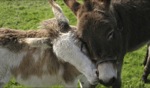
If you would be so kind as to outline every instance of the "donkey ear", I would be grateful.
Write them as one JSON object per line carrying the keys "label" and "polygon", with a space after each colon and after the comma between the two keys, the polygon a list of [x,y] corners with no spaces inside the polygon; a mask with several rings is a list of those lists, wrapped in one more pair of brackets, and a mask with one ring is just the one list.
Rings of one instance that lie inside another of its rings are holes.
{"label": "donkey ear", "polygon": [[81,4],[79,3],[75,0],[64,0],[64,1],[69,8],[73,11],[76,16],[79,9]]}
{"label": "donkey ear", "polygon": [[111,0],[93,0],[93,2],[98,3],[96,5],[98,4],[99,6],[94,6],[96,7],[100,7],[100,8],[105,10],[109,10],[111,2]]}

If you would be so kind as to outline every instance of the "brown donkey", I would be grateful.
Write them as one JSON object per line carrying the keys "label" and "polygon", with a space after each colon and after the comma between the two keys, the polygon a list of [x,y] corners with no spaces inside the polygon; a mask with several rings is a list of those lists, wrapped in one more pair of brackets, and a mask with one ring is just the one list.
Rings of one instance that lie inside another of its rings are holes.
{"label": "brown donkey", "polygon": [[89,53],[90,57],[95,61],[97,65],[99,82],[107,86],[111,86],[114,88],[121,88],[121,72],[123,61],[124,56],[126,53],[137,49],[146,43],[150,40],[150,9],[150,0],[97,0],[84,0],[83,4],[81,4],[75,0],[64,0],[64,1],[67,5],[74,13],[77,17],[77,34],[79,38],[83,41],[86,48]]}

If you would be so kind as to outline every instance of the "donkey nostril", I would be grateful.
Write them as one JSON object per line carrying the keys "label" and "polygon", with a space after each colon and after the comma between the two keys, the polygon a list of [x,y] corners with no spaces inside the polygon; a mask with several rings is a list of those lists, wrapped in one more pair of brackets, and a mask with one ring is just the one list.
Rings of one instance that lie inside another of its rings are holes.
{"label": "donkey nostril", "polygon": [[99,74],[99,73],[96,69],[96,74],[98,78]]}
{"label": "donkey nostril", "polygon": [[107,81],[107,83],[102,80],[99,80],[99,82],[105,86],[111,86],[115,83],[116,79],[114,76],[113,79],[112,77],[108,83]]}
{"label": "donkey nostril", "polygon": [[111,78],[108,84],[112,85],[116,80],[116,78],[114,77],[112,78]]}

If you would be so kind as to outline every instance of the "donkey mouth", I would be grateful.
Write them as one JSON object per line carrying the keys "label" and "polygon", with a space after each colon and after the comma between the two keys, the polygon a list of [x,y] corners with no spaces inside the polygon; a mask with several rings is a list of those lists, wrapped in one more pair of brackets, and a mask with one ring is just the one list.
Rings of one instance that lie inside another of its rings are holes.
{"label": "donkey mouth", "polygon": [[105,83],[104,81],[100,80],[99,79],[99,83],[107,87],[111,86],[116,82],[116,78],[113,77],[109,82]]}
{"label": "donkey mouth", "polygon": [[99,63],[97,66],[97,71],[98,69],[97,75],[99,79],[99,83],[100,83],[105,86],[111,86],[116,82],[117,78],[117,69],[114,63],[112,63],[111,59],[110,61],[102,62],[104,63]]}

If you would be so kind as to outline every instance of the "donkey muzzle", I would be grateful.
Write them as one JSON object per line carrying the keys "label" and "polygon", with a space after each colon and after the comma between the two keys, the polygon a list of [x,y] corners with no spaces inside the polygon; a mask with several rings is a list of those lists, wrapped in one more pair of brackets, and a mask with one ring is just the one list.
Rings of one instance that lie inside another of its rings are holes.
{"label": "donkey muzzle", "polygon": [[99,79],[99,82],[105,86],[110,86],[114,84],[117,79],[117,69],[114,65],[114,63],[110,62],[103,62],[105,63],[98,64],[97,67],[98,70],[97,75]]}

